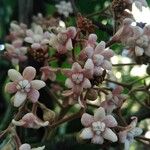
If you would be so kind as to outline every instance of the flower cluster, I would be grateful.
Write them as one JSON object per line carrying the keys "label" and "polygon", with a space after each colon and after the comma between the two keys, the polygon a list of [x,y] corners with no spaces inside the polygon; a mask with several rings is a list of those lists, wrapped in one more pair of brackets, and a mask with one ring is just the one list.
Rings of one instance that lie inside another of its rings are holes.
{"label": "flower cluster", "polygon": [[68,50],[72,50],[73,48],[72,39],[74,39],[76,35],[76,28],[74,27],[68,27],[67,29],[63,29],[63,28],[57,33],[59,34],[52,34],[51,37],[49,44],[59,52],[57,53],[63,54],[67,52]]}
{"label": "flower cluster", "polygon": [[[13,133],[18,138],[16,127],[20,127],[38,129],[45,127],[49,127],[50,130],[65,122],[75,118],[81,117],[81,124],[85,127],[80,133],[80,138],[84,140],[89,140],[94,144],[104,144],[105,140],[112,142],[117,142],[124,143],[126,150],[128,150],[130,145],[133,141],[135,136],[139,136],[142,132],[141,128],[136,127],[137,121],[137,117],[132,117],[132,122],[128,125],[128,123],[122,119],[121,109],[123,104],[127,97],[122,94],[125,87],[130,90],[129,94],[134,90],[124,83],[110,80],[113,83],[117,85],[114,89],[108,88],[107,84],[112,73],[112,64],[111,59],[115,53],[110,47],[112,43],[121,43],[129,50],[131,54],[137,57],[150,57],[150,25],[138,24],[134,25],[134,16],[123,19],[121,27],[119,29],[108,42],[98,41],[98,36],[94,33],[94,28],[95,26],[90,19],[78,15],[77,23],[77,27],[72,26],[64,27],[59,26],[60,19],[51,16],[43,17],[41,13],[33,17],[33,21],[29,29],[25,24],[19,24],[13,21],[11,24],[10,34],[7,39],[10,43],[6,43],[6,49],[5,56],[11,60],[12,64],[18,65],[19,69],[8,69],[8,76],[11,81],[6,84],[5,91],[10,94],[14,94],[11,99],[14,106],[18,112],[11,121],[8,131]],[[58,9],[58,13],[64,15],[63,19],[65,20],[73,10],[70,2],[61,1],[58,5],[54,6]],[[146,1],[138,0],[124,0],[122,4],[127,3],[123,8],[122,13],[124,13],[124,9],[135,3],[140,11],[143,7],[147,7]],[[42,150],[46,147],[31,148],[30,144],[21,144],[16,140],[19,150]],[[68,115],[70,107],[81,109],[76,113],[78,114]],[[120,6],[122,1],[113,0],[114,8]],[[93,116],[87,113],[90,110],[94,110],[88,106],[96,108]],[[52,107],[55,110],[50,110],[51,106],[50,103],[54,103],[61,109]],[[48,137],[51,133],[45,133],[43,139]],[[81,107],[74,105],[77,101]],[[146,90],[150,87],[142,88],[142,90]],[[113,110],[118,110],[119,114],[118,114]],[[124,123],[122,127],[120,121],[120,120]],[[22,70],[22,74],[18,71]],[[25,64],[20,63],[25,61]],[[46,87],[42,90],[39,90],[44,87]],[[61,111],[57,114],[55,113]]]}
{"label": "flower cluster", "polygon": [[27,46],[26,48],[23,44],[23,40],[26,34],[25,34],[27,27],[25,24],[21,23],[20,25],[16,22],[12,22],[10,25],[10,33],[7,37],[7,40],[11,42],[10,44],[8,43],[5,44],[6,48],[5,56],[10,60],[11,60],[11,61],[13,65],[17,65],[19,62],[23,62],[27,60],[27,56],[25,55],[27,52]]}

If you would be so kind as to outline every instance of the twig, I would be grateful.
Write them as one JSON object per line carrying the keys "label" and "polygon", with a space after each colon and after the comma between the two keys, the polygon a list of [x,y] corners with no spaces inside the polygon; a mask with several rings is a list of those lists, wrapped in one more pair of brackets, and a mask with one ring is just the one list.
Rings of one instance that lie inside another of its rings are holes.
{"label": "twig", "polygon": [[136,63],[125,63],[123,64],[112,64],[113,67],[124,66],[128,66],[139,65]]}
{"label": "twig", "polygon": [[103,15],[105,11],[109,9],[110,7],[111,6],[107,6],[107,7],[97,12],[92,13],[85,16],[85,17],[89,18],[97,15]]}
{"label": "twig", "polygon": [[57,122],[49,126],[51,128],[55,128],[59,125],[67,121],[69,122],[70,121],[78,118],[82,116],[81,115],[84,113],[84,109],[82,108],[81,107],[80,111],[75,114],[69,116],[57,121]]}
{"label": "twig", "polygon": [[122,83],[115,81],[107,79],[105,79],[105,81],[115,83],[116,84],[127,88],[130,89],[132,88],[131,84]]}

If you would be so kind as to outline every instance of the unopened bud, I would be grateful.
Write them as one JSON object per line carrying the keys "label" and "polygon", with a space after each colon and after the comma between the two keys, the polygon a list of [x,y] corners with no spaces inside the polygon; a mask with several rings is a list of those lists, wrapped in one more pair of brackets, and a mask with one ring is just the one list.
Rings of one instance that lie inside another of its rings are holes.
{"label": "unopened bud", "polygon": [[94,89],[90,89],[88,93],[87,94],[87,99],[92,100],[92,101],[97,99],[98,95],[97,91]]}
{"label": "unopened bud", "polygon": [[44,121],[49,121],[50,125],[53,121],[54,122],[56,114],[55,116],[55,112],[49,109],[44,109],[43,112],[44,112],[43,117]]}

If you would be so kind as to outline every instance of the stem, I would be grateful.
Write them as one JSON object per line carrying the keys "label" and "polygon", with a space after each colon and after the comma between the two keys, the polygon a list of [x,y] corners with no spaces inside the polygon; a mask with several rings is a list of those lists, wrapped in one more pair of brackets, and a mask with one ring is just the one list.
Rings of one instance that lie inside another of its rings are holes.
{"label": "stem", "polygon": [[105,8],[97,12],[92,13],[85,16],[85,17],[89,18],[97,15],[103,15],[106,10],[110,9],[110,5]]}
{"label": "stem", "polygon": [[122,83],[115,81],[107,79],[105,79],[105,81],[114,83],[121,86],[125,87],[129,89],[133,88],[132,87],[130,84]]}
{"label": "stem", "polygon": [[57,122],[49,126],[51,128],[55,128],[61,124],[68,121],[68,122],[75,119],[80,118],[83,113],[84,113],[84,109],[82,108],[81,107],[80,111],[75,114],[69,116],[57,121]]}
{"label": "stem", "polygon": [[135,63],[125,63],[123,64],[111,64],[115,67],[122,66],[128,66],[139,65]]}

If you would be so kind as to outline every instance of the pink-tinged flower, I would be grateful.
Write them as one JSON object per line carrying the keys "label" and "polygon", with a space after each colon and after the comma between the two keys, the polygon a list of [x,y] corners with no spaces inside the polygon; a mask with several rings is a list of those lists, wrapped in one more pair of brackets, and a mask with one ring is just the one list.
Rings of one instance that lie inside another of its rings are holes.
{"label": "pink-tinged flower", "polygon": [[102,75],[104,69],[105,70],[111,70],[112,66],[111,61],[110,63],[110,59],[114,54],[114,52],[113,51],[109,49],[105,49],[105,43],[106,42],[102,41],[95,47],[95,49],[91,47],[86,47],[81,53],[80,58],[83,60],[89,59],[88,58],[92,60],[94,65],[93,72],[95,76],[99,76]]}
{"label": "pink-tinged flower", "polygon": [[18,126],[22,126],[26,128],[28,128],[39,129],[39,128],[48,126],[49,122],[47,121],[45,121],[45,122],[41,120],[36,116],[32,113],[28,113],[24,115],[21,120],[17,121],[13,119],[12,122],[14,125]]}
{"label": "pink-tinged flower", "polygon": [[123,23],[121,27],[115,34],[112,38],[111,40],[117,42],[115,41],[120,42],[120,40],[123,44],[124,42],[125,41],[130,37],[133,35],[133,26],[131,25],[133,21],[132,19],[128,18],[127,18],[123,20]]}
{"label": "pink-tinged flower", "polygon": [[76,62],[72,65],[72,69],[70,70],[65,70],[64,73],[68,78],[66,80],[65,84],[68,88],[72,89],[72,90],[74,94],[79,96],[83,90],[84,89],[90,88],[91,86],[91,84],[88,78],[89,78],[89,73],[86,69],[82,69],[82,67]]}
{"label": "pink-tinged flower", "polygon": [[106,115],[103,107],[100,107],[95,111],[94,116],[92,116],[86,113],[83,114],[81,118],[81,122],[84,127],[85,125],[85,127],[82,131],[80,135],[81,138],[84,139],[91,139],[91,142],[95,144],[103,144],[105,138],[106,139],[110,141],[115,142],[118,140],[117,136],[110,128],[117,126],[117,122],[115,118],[111,115]]}
{"label": "pink-tinged flower", "polygon": [[10,33],[7,37],[8,40],[12,41],[18,39],[23,39],[25,37],[25,33],[27,29],[27,25],[22,23],[18,24],[17,22],[11,22],[10,27]]}
{"label": "pink-tinged flower", "polygon": [[73,48],[72,39],[74,39],[76,35],[77,32],[75,27],[68,27],[67,29],[60,31],[57,35],[53,34],[51,37],[49,44],[54,48],[57,49],[58,53],[63,54],[67,52],[68,50],[72,50]]}
{"label": "pink-tinged flower", "polygon": [[27,47],[22,46],[23,42],[21,39],[18,39],[14,41],[13,40],[12,44],[5,44],[6,48],[6,50],[5,54],[8,59],[10,59],[13,65],[16,65],[20,62],[22,62],[26,60],[27,58],[27,56],[25,55],[27,52]]}
{"label": "pink-tinged flower", "polygon": [[132,119],[131,117],[132,121],[129,126],[125,129],[127,130],[121,131],[119,133],[119,139],[121,143],[124,143],[124,148],[125,150],[129,150],[130,146],[133,142],[134,141],[134,137],[141,135],[143,131],[142,130],[141,128],[137,127],[136,128],[137,122],[137,117],[132,117]]}
{"label": "pink-tinged flower", "polygon": [[31,48],[35,49],[39,49],[43,47],[46,47],[44,46],[49,44],[49,42],[51,35],[48,31],[44,32],[43,31],[42,27],[40,25],[36,25],[33,27],[33,31],[32,29],[30,29],[26,31],[26,36],[28,37],[25,37],[24,41],[31,44]]}
{"label": "pink-tinged flower", "polygon": [[52,68],[49,66],[43,66],[45,67],[41,67],[40,71],[42,72],[41,80],[47,81],[45,80],[49,79],[52,81],[55,81],[56,77],[56,75],[57,69]]}
{"label": "pink-tinged flower", "polygon": [[112,113],[113,110],[122,106],[123,103],[126,98],[125,96],[121,94],[123,90],[124,89],[120,86],[118,86],[111,92],[113,93],[111,93],[106,96],[106,100],[102,102],[100,106],[103,107],[104,107],[108,114]]}
{"label": "pink-tinged flower", "polygon": [[13,98],[14,106],[17,107],[21,106],[27,98],[28,99],[33,103],[36,103],[40,95],[38,90],[42,88],[46,85],[45,82],[44,82],[40,80],[32,80],[34,79],[36,75],[36,69],[30,66],[31,67],[26,67],[23,72],[23,75],[22,75],[17,71],[13,69],[10,69],[8,72],[9,79],[13,81],[14,82],[11,82],[7,83],[5,87],[5,91],[11,94],[16,93],[14,97]]}
{"label": "pink-tinged flower", "polygon": [[97,44],[97,35],[95,34],[90,34],[87,41],[85,43],[85,47],[91,47],[95,48],[95,47]]}
{"label": "pink-tinged flower", "polygon": [[19,150],[44,150],[45,148],[45,146],[35,148],[31,148],[30,144],[25,143],[23,144],[19,147]]}

